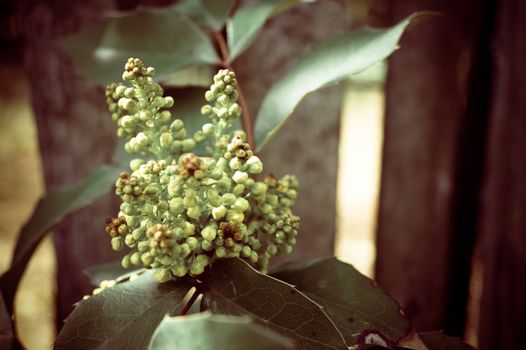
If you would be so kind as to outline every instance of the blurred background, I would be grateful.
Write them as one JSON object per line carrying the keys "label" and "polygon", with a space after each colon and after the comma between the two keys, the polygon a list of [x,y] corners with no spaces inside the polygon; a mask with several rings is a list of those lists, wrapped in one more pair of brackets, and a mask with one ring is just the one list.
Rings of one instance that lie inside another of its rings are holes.
{"label": "blurred background", "polygon": [[[275,142],[262,154],[266,167],[279,175],[286,173],[298,174],[302,188],[298,208],[302,220],[301,239],[291,259],[301,259],[335,254],[375,280],[400,302],[418,331],[444,329],[447,334],[459,336],[480,349],[525,349],[526,281],[526,161],[525,157],[526,121],[526,41],[521,36],[526,25],[526,5],[518,0],[462,1],[409,0],[401,2],[374,0],[322,0],[293,8],[269,22],[252,47],[241,56],[235,67],[254,113],[268,87],[292,66],[304,49],[338,32],[369,24],[376,26],[392,25],[415,10],[435,10],[443,15],[418,26],[404,36],[400,49],[388,61],[378,64],[338,85],[313,94],[303,102]],[[170,1],[118,1],[6,0],[0,2],[0,273],[8,269],[17,234],[46,188],[56,188],[79,180],[96,165],[110,161],[114,145],[113,126],[106,110],[103,89],[83,75],[54,43],[59,38],[97,23],[106,11],[135,9],[139,4],[162,6]],[[104,219],[115,212],[118,204],[113,196],[108,196],[66,218],[39,247],[26,272],[16,299],[17,329],[27,349],[47,349],[75,301],[92,288],[80,270],[98,263],[116,260],[104,233]],[[304,130],[315,130],[306,139]]]}

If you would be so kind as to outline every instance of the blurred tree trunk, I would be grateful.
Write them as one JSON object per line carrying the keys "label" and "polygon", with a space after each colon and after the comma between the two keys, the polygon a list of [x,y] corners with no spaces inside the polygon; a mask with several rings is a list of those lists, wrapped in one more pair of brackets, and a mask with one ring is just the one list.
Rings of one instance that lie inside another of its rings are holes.
{"label": "blurred tree trunk", "polygon": [[[442,15],[416,27],[405,35],[401,43],[402,49],[391,57],[386,86],[386,109],[380,203],[378,217],[376,278],[379,284],[401,302],[407,314],[418,330],[439,329],[445,327],[446,309],[451,297],[447,290],[449,283],[450,262],[454,259],[453,245],[459,236],[472,244],[476,218],[471,210],[477,204],[473,197],[478,191],[476,181],[463,192],[458,183],[466,179],[459,177],[459,161],[468,158],[472,148],[464,149],[467,141],[461,139],[462,129],[468,126],[465,116],[468,78],[479,20],[476,2],[446,2],[434,0],[387,2],[385,10],[391,24],[416,10],[439,10]],[[455,204],[459,197],[468,197],[463,232],[459,232]],[[468,274],[464,286],[455,286],[462,300],[467,292]],[[458,268],[469,271],[470,251],[467,258]],[[463,319],[465,308],[448,310]],[[478,162],[475,167],[469,173],[477,170]]]}
{"label": "blurred tree trunk", "polygon": [[[336,181],[338,158],[340,111],[342,87],[334,86],[312,94],[303,101],[290,120],[274,140],[266,146],[261,155],[265,164],[265,172],[271,172],[280,177],[286,174],[295,174],[301,184],[294,210],[301,218],[300,234],[297,245],[291,256],[283,257],[287,260],[298,260],[316,257],[333,255],[334,247],[336,212]],[[340,4],[329,0],[316,3],[298,6],[271,20],[254,44],[236,61],[235,68],[251,108],[251,114],[255,117],[266,91],[287,72],[306,49],[306,45],[314,45],[345,29],[347,22],[346,13]]]}
{"label": "blurred tree trunk", "polygon": [[526,42],[523,36],[526,30],[526,3],[518,0],[497,2],[497,23],[492,47],[495,59],[493,93],[493,105],[490,113],[489,144],[485,184],[485,201],[481,223],[481,249],[484,272],[484,281],[480,317],[479,342],[480,350],[499,349],[526,349],[526,323],[524,319],[526,312],[526,161],[524,154],[526,147]]}
{"label": "blurred tree trunk", "polygon": [[[106,110],[103,89],[94,85],[75,71],[71,64],[56,46],[55,40],[66,34],[77,31],[100,18],[103,11],[111,8],[113,2],[104,0],[90,1],[42,0],[22,3],[19,13],[25,47],[24,60],[32,97],[33,108],[37,124],[45,183],[48,189],[66,185],[83,178],[94,166],[111,161],[114,145],[114,128]],[[91,265],[114,258],[107,238],[104,233],[105,218],[112,215],[117,208],[115,201],[108,196],[93,205],[70,216],[54,229],[53,234],[57,260],[58,287],[57,304],[57,324],[60,329],[63,319],[71,312],[74,303],[91,289],[88,279],[80,271]]]}

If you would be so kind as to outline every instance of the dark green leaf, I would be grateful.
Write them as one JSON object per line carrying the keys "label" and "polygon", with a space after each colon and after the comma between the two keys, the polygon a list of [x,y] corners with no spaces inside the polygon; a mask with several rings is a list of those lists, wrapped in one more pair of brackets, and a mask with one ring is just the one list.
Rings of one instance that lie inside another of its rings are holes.
{"label": "dark green leaf", "polygon": [[23,227],[18,238],[10,268],[0,279],[0,286],[8,312],[12,312],[14,296],[21,278],[34,251],[46,233],[66,215],[90,203],[108,193],[119,173],[119,168],[112,166],[101,166],[93,172],[85,179],[71,186],[51,191],[41,198],[28,221]]}
{"label": "dark green leaf", "polygon": [[188,349],[211,350],[222,348],[230,350],[273,350],[292,349],[292,342],[281,335],[266,328],[256,324],[248,316],[236,316],[214,315],[208,312],[188,316],[172,317],[166,317],[155,331],[149,349],[154,350]]}
{"label": "dark green leaf", "polygon": [[254,40],[273,11],[276,6],[274,2],[259,2],[244,7],[238,10],[231,19],[227,20],[227,39],[229,50],[230,60],[232,61],[248,47]]}
{"label": "dark green leaf", "polygon": [[121,76],[125,62],[130,57],[140,57],[146,65],[155,67],[158,80],[186,66],[198,64],[215,64],[219,61],[216,52],[207,35],[187,17],[174,11],[164,10],[142,10],[129,15],[105,19],[96,25],[82,32],[74,34],[63,39],[60,44],[63,49],[72,58],[78,69],[97,82],[105,84],[121,80]]}
{"label": "dark green leaf", "polygon": [[430,350],[470,350],[474,348],[467,344],[463,342],[460,338],[447,336],[443,333],[439,331],[433,332],[424,332],[418,334],[421,339],[428,348]]}
{"label": "dark green leaf", "polygon": [[207,281],[209,290],[205,290],[203,299],[210,312],[231,315],[247,315],[252,317],[256,322],[277,332],[294,341],[295,348],[302,349],[347,349],[346,343],[332,321],[327,316],[321,307],[288,284],[258,272],[245,262],[240,259],[232,259],[217,260],[212,266]]}
{"label": "dark green leaf", "polygon": [[307,94],[341,80],[366,68],[386,58],[398,48],[398,41],[409,25],[430,15],[427,13],[417,13],[408,17],[392,27],[384,29],[367,28],[338,35],[307,52],[283,78],[273,85],[263,100],[255,125],[255,136],[258,152],[272,138],[283,125],[299,103]]}
{"label": "dark green leaf", "polygon": [[263,27],[266,21],[274,15],[276,15],[297,4],[307,2],[313,2],[306,0],[268,0],[254,3],[243,7],[238,10],[231,19],[227,20],[227,39],[229,50],[230,61],[232,61],[249,47]]}
{"label": "dark green leaf", "polygon": [[402,314],[398,303],[375,285],[374,281],[363,275],[351,266],[339,261],[335,258],[324,259],[286,265],[278,272],[271,274],[275,277],[296,286],[296,288],[321,305],[339,329],[348,344],[352,345],[375,339],[384,340],[387,345],[395,345],[410,332],[411,328],[408,322]]}
{"label": "dark green leaf", "polygon": [[185,280],[181,280],[160,284],[153,279],[153,271],[147,271],[134,280],[118,284],[110,288],[107,288],[83,301],[79,302],[72,313],[66,320],[63,328],[57,338],[54,349],[73,349],[77,350],[96,349],[146,349],[151,337],[157,326],[168,312],[179,305],[190,288]]}
{"label": "dark green leaf", "polygon": [[233,0],[181,0],[172,9],[186,15],[201,25],[209,28],[215,31],[219,31],[223,26],[233,4]]}
{"label": "dark green leaf", "polygon": [[88,268],[83,271],[90,279],[91,283],[97,287],[102,281],[107,280],[116,280],[121,277],[143,270],[141,269],[127,269],[123,268],[120,261],[96,265]]}

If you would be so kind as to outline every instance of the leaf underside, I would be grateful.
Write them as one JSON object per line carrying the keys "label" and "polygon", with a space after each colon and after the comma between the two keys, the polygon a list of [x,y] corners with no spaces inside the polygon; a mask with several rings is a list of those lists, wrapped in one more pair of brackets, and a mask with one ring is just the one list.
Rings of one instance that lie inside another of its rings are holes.
{"label": "leaf underside", "polygon": [[213,350],[226,346],[230,350],[277,350],[292,349],[292,342],[281,335],[255,323],[248,316],[234,316],[216,315],[206,312],[188,316],[181,316],[172,318],[166,317],[155,331],[149,349],[154,350],[188,349]]}

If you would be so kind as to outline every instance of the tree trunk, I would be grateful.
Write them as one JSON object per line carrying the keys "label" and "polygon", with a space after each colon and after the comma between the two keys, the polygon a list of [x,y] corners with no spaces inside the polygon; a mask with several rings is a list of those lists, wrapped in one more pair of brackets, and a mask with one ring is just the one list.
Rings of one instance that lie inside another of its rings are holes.
{"label": "tree trunk", "polygon": [[493,104],[490,115],[489,144],[485,184],[484,188],[485,198],[481,223],[481,244],[484,273],[484,282],[481,306],[479,337],[480,349],[526,349],[526,323],[524,319],[526,312],[526,281],[524,277],[526,269],[526,164],[524,153],[526,146],[526,75],[526,42],[523,35],[526,29],[526,3],[516,0],[497,2],[497,22],[493,46],[495,65],[493,91]]}
{"label": "tree trunk", "polygon": [[[466,86],[471,65],[472,49],[478,21],[476,6],[470,3],[455,3],[429,0],[423,1],[388,2],[387,11],[391,22],[395,22],[416,10],[437,10],[444,14],[418,26],[405,35],[401,43],[402,49],[390,58],[386,89],[386,109],[380,202],[378,218],[376,278],[379,284],[401,302],[407,314],[418,330],[440,329],[444,327],[445,311],[449,296],[447,292],[449,274],[455,223],[454,204],[458,187],[457,165],[459,152],[462,145],[459,139],[461,129],[465,126],[466,98]],[[474,237],[475,222],[467,227]],[[454,310],[459,317],[463,317],[464,309]],[[466,22],[466,17],[474,19]]]}
{"label": "tree trunk", "polygon": [[[66,185],[83,178],[97,165],[110,162],[114,146],[114,127],[105,106],[104,88],[96,86],[76,72],[67,58],[58,50],[55,41],[64,35],[81,29],[99,19],[103,11],[111,8],[113,2],[104,0],[88,1],[40,1],[29,1],[20,8],[20,14],[25,45],[25,65],[31,90],[34,113],[36,118],[45,182],[48,189]],[[115,258],[108,240],[104,232],[105,218],[112,215],[118,207],[112,196],[107,196],[93,205],[70,216],[54,229],[53,234],[57,259],[58,288],[57,303],[57,323],[60,328],[65,317],[71,312],[73,304],[91,289],[88,279],[81,272],[85,267]]]}

